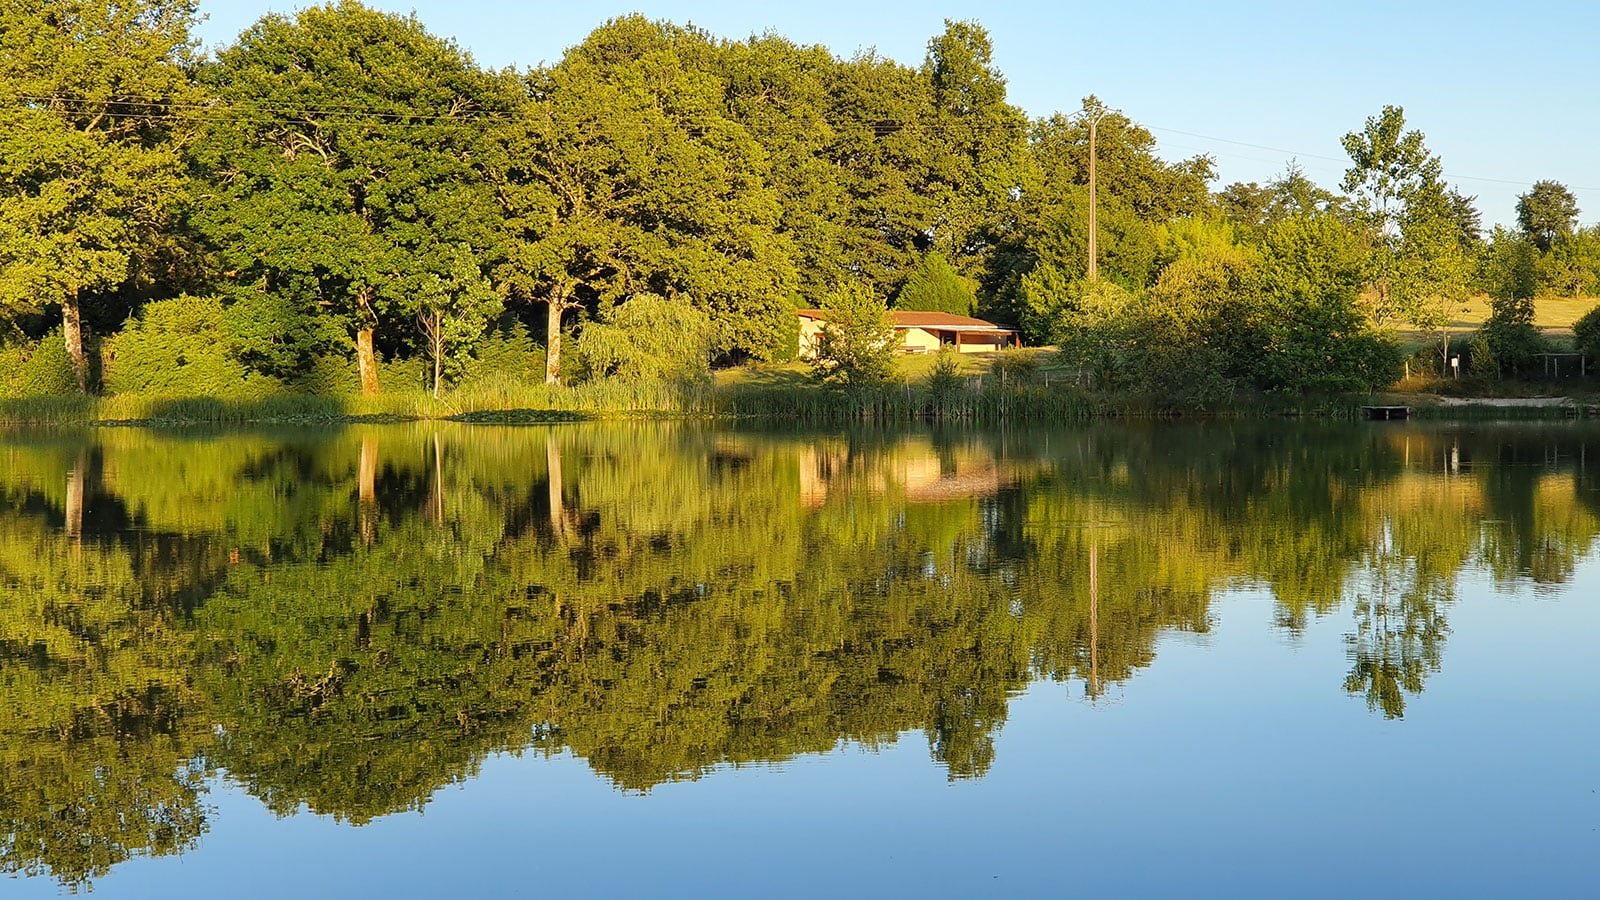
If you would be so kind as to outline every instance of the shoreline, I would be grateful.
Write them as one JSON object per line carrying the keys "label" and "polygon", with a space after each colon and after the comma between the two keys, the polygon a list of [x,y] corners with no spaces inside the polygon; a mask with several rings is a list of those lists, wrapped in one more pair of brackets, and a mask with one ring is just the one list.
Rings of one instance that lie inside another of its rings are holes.
{"label": "shoreline", "polygon": [[172,408],[146,415],[118,415],[116,410],[101,410],[109,398],[50,397],[0,400],[0,428],[170,428],[260,426],[312,427],[437,422],[472,425],[541,425],[615,421],[799,422],[816,424],[947,425],[1072,423],[1102,420],[1181,420],[1362,419],[1362,408],[1375,403],[1409,407],[1410,418],[1434,421],[1511,419],[1578,420],[1600,417],[1600,405],[1568,396],[1522,397],[1454,397],[1429,394],[1383,393],[1364,397],[1306,398],[1303,405],[1260,402],[1207,409],[1186,409],[1110,398],[1098,403],[1088,396],[1068,407],[1030,403],[1025,395],[1001,399],[1001,404],[975,412],[969,407],[942,415],[922,403],[884,407],[838,397],[838,404],[776,410],[768,401],[740,411],[739,398],[715,397],[707,409],[568,409],[507,406],[499,409],[373,412],[341,409],[347,398],[275,398],[270,401],[230,401],[207,398],[126,398],[125,404]]}

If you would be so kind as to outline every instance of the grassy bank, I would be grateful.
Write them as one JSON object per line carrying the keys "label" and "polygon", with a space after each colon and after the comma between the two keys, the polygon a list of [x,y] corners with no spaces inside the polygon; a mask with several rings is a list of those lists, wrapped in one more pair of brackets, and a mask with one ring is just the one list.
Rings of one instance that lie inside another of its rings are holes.
{"label": "grassy bank", "polygon": [[1498,383],[1480,394],[1461,383],[1415,382],[1378,396],[1289,397],[1243,396],[1202,409],[1181,408],[1146,397],[1086,390],[1075,372],[1050,367],[1047,354],[1039,354],[1040,364],[1007,371],[990,360],[963,357],[955,377],[939,383],[929,378],[930,358],[906,357],[895,381],[864,390],[819,385],[802,365],[756,366],[720,371],[711,383],[685,386],[606,381],[559,387],[513,382],[479,384],[435,398],[422,391],[392,391],[374,396],[287,394],[248,399],[119,394],[101,397],[53,396],[0,399],[0,424],[210,426],[438,420],[491,423],[525,423],[651,417],[706,417],[831,423],[936,421],[940,422],[1075,421],[1109,417],[1138,418],[1190,415],[1243,418],[1286,416],[1357,418],[1364,404],[1410,405],[1419,418],[1567,418],[1574,413],[1559,406],[1446,405],[1463,397],[1569,397],[1579,416],[1600,403],[1592,382],[1570,379],[1557,383]]}
{"label": "grassy bank", "polygon": [[711,390],[704,388],[602,382],[566,388],[511,383],[483,385],[435,398],[423,391],[386,392],[373,396],[288,394],[254,398],[181,397],[122,394],[101,397],[49,396],[0,399],[0,423],[16,425],[219,425],[267,423],[310,424],[361,421],[454,420],[471,421],[553,421],[645,415],[704,415],[711,410]]}

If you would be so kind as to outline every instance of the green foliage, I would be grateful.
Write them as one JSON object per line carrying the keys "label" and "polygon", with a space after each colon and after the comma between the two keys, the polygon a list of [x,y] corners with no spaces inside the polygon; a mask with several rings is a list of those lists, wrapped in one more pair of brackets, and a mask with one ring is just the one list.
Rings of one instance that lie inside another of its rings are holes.
{"label": "green foliage", "polygon": [[272,311],[299,318],[327,317],[332,327],[354,336],[364,391],[376,391],[376,353],[368,355],[373,331],[393,348],[413,343],[418,307],[446,308],[470,330],[493,316],[496,297],[486,286],[487,270],[499,247],[497,207],[473,160],[486,156],[486,132],[477,117],[508,109],[513,98],[453,43],[428,34],[418,21],[347,3],[304,9],[293,17],[266,15],[200,72],[203,85],[230,110],[360,110],[352,114],[319,116],[287,126],[273,116],[238,114],[210,117],[193,157],[212,188],[195,219],[239,284],[255,285],[275,298]]}
{"label": "green foliage", "polygon": [[1600,365],[1600,306],[1596,306],[1577,320],[1573,325],[1574,339],[1577,350],[1588,355],[1590,360],[1590,367]]}
{"label": "green foliage", "polygon": [[710,319],[697,308],[681,300],[671,300],[650,294],[641,294],[610,308],[605,317],[587,324],[580,335],[577,346],[577,357],[590,378],[614,377],[634,381],[702,382],[708,379],[712,331]]}
{"label": "green foliage", "polygon": [[1466,349],[1464,366],[1471,375],[1481,378],[1493,377],[1497,379],[1503,377],[1504,372],[1495,352],[1495,347],[1481,328],[1469,341]]}
{"label": "green foliage", "polygon": [[1001,382],[1001,386],[1020,386],[1032,384],[1037,381],[1040,375],[1040,356],[1035,351],[1019,349],[997,351],[990,358],[990,374]]}
{"label": "green foliage", "polygon": [[814,374],[821,380],[851,388],[866,387],[886,381],[894,375],[894,359],[900,341],[891,323],[883,300],[866,285],[858,282],[845,282],[825,296],[821,308],[823,319],[812,367]]}
{"label": "green foliage", "polygon": [[960,275],[937,250],[925,255],[895,299],[895,308],[904,310],[942,312],[965,316],[973,315],[976,300],[972,284]]}
{"label": "green foliage", "polygon": [[137,319],[105,344],[105,388],[112,393],[141,393],[157,396],[211,396],[229,399],[260,396],[280,389],[277,381],[251,372],[237,359],[238,341],[231,332],[228,313],[219,297],[180,297],[148,304]]}
{"label": "green foliage", "polygon": [[[84,5],[80,15],[62,19],[10,0],[0,92],[12,153],[0,146],[0,311],[25,345],[63,308],[62,341],[79,382],[93,379],[101,330],[110,388],[120,396],[198,394],[252,402],[281,393],[368,394],[392,380],[397,397],[360,408],[438,410],[453,392],[559,407],[576,395],[529,389],[540,376],[704,381],[703,354],[717,365],[793,358],[800,304],[820,305],[846,280],[905,308],[972,314],[1017,324],[1028,343],[1058,343],[1080,380],[1158,406],[1221,405],[1256,392],[1319,393],[1379,387],[1395,353],[1380,331],[1395,323],[1448,332],[1474,283],[1499,297],[1600,291],[1600,229],[1573,230],[1570,191],[1545,181],[1523,196],[1529,239],[1498,231],[1485,246],[1474,201],[1443,184],[1441,162],[1392,106],[1343,139],[1352,161],[1342,196],[1317,185],[1292,163],[1275,179],[1210,191],[1211,158],[1162,159],[1151,131],[1110,110],[1097,127],[1098,283],[1087,282],[1089,125],[1083,116],[1052,115],[1031,123],[1010,101],[989,34],[974,22],[947,20],[916,67],[867,52],[847,59],[770,34],[736,41],[635,15],[609,20],[547,67],[491,73],[417,21],[347,2],[266,16],[208,60],[196,60],[188,35],[196,9],[184,0]],[[57,390],[50,349],[15,346],[5,383],[11,393]],[[885,366],[826,366],[833,380],[883,380]],[[542,349],[515,323],[544,315]],[[1514,357],[1522,340],[1500,324],[1496,344]],[[648,307],[664,326],[642,324]]]}
{"label": "green foliage", "polygon": [[953,350],[946,348],[938,352],[926,380],[926,387],[936,416],[942,416],[947,413],[952,400],[960,389],[963,380],[960,371],[960,361],[957,353]]}
{"label": "green foliage", "polygon": [[460,384],[466,386],[496,381],[527,384],[541,384],[544,380],[544,352],[520,322],[512,321],[500,327],[492,327],[474,346],[474,355],[464,363]]}
{"label": "green foliage", "polygon": [[1369,254],[1360,234],[1332,214],[1324,213],[1291,217],[1272,226],[1265,235],[1262,271],[1266,328],[1270,336],[1259,374],[1265,389],[1292,394],[1371,391],[1392,382],[1401,364],[1399,347],[1373,330],[1359,302]]}
{"label": "green foliage", "polygon": [[1405,129],[1404,110],[1396,106],[1386,106],[1378,116],[1368,118],[1363,131],[1346,134],[1342,142],[1353,163],[1342,182],[1345,190],[1353,194],[1367,226],[1373,248],[1371,284],[1377,295],[1374,316],[1380,325],[1403,319],[1430,331],[1447,326],[1464,299],[1471,273],[1469,242],[1465,241],[1462,202],[1442,183],[1442,163],[1427,148],[1421,131]]}
{"label": "green foliage", "polygon": [[[529,73],[524,88],[527,98],[501,136],[495,175],[511,243],[498,277],[511,297],[547,306],[550,340],[560,341],[563,311],[579,307],[595,312],[639,292],[690,299],[710,320],[713,351],[772,359],[789,353],[796,277],[788,235],[777,233],[781,204],[767,181],[768,160],[748,129],[722,108],[728,93],[718,73],[695,64],[713,51],[705,35],[635,16],[614,20],[594,32],[555,66]],[[550,355],[559,363],[559,346]]]}
{"label": "green foliage", "polygon": [[1536,181],[1529,191],[1518,196],[1516,211],[1518,224],[1523,233],[1542,251],[1549,251],[1556,241],[1572,232],[1577,222],[1579,209],[1573,192],[1560,182],[1548,180]]}
{"label": "green foliage", "polygon": [[1346,199],[1315,184],[1295,162],[1291,160],[1282,175],[1260,186],[1256,182],[1231,184],[1217,193],[1217,206],[1226,220],[1247,231],[1256,233],[1287,218],[1328,213],[1343,215]]}
{"label": "green foliage", "polygon": [[144,0],[74,3],[69,11],[25,0],[0,1],[0,134],[0,314],[29,313],[59,306],[78,387],[88,389],[92,372],[80,323],[83,313],[115,319],[113,296],[131,284],[168,244],[167,234],[189,189],[172,134],[187,129],[186,112],[200,100],[187,75],[193,64],[189,28],[196,16],[194,0]]}
{"label": "green foliage", "polygon": [[[1491,315],[1478,334],[1491,356],[1497,375],[1520,374],[1532,369],[1540,353],[1548,349],[1542,334],[1534,325],[1535,306],[1531,290],[1532,247],[1529,241],[1519,240],[1500,251],[1491,250],[1491,256],[1495,258],[1492,269],[1497,276],[1491,296]],[[1479,367],[1485,374],[1488,370],[1488,364]]]}
{"label": "green foliage", "polygon": [[1536,259],[1537,279],[1542,293],[1568,297],[1592,296],[1600,293],[1600,224],[1575,231],[1562,237],[1553,244],[1550,251]]}
{"label": "green foliage", "polygon": [[72,363],[58,329],[50,332],[36,342],[18,342],[0,347],[0,396],[12,398],[59,396],[69,395],[77,391]]}
{"label": "green foliage", "polygon": [[1492,301],[1515,300],[1531,300],[1537,292],[1539,278],[1537,250],[1530,240],[1498,226],[1493,231],[1489,242],[1478,262],[1478,284],[1490,297]]}
{"label": "green foliage", "polygon": [[[1086,275],[1088,220],[1088,123],[1082,118],[1057,114],[1035,122],[1029,134],[1026,165],[1018,182],[1018,201],[991,237],[993,247],[980,282],[980,307],[988,316],[1019,323],[1030,341],[1042,340],[1050,314],[1041,314],[1038,286],[1023,283],[1027,276],[1049,265],[1062,280],[1075,281]],[[1169,164],[1156,155],[1154,134],[1115,110],[1104,116],[1097,129],[1098,237],[1101,276],[1135,292],[1152,284],[1159,273],[1157,227],[1174,219],[1205,213],[1212,205],[1206,184],[1214,177],[1214,164],[1206,155]],[[1093,96],[1083,99],[1084,110],[1102,106]],[[1051,287],[1044,295],[1060,297],[1062,292]]]}
{"label": "green foliage", "polygon": [[1051,320],[1051,333],[1064,358],[1069,364],[1086,371],[1098,384],[1115,387],[1125,387],[1136,364],[1126,351],[1137,335],[1134,317],[1129,314],[1135,305],[1135,297],[1113,282],[1080,280],[1064,292]]}

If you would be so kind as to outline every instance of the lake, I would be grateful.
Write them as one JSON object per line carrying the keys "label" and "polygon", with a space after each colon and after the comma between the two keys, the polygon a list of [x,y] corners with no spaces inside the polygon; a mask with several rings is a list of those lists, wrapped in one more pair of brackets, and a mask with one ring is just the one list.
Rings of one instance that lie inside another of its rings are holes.
{"label": "lake", "polygon": [[0,894],[30,898],[92,889],[97,896],[818,895],[1112,894],[1137,896],[1600,895],[1600,563],[1600,429],[1581,423],[1460,424],[1267,422],[890,431],[775,431],[694,423],[636,422],[510,428],[437,424],[198,433],[124,428],[0,433]]}

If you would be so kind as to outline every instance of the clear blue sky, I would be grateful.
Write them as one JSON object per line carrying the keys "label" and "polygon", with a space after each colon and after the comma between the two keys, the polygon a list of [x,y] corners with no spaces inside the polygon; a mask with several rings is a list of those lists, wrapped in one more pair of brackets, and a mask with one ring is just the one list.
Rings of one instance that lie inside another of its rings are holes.
{"label": "clear blue sky", "polygon": [[[916,64],[945,17],[976,19],[989,29],[1014,102],[1035,116],[1073,108],[1090,92],[1152,129],[1169,159],[1207,151],[1217,159],[1221,183],[1271,178],[1294,156],[1311,177],[1333,187],[1346,165],[1338,140],[1387,103],[1400,104],[1444,161],[1447,178],[1478,199],[1487,224],[1512,222],[1516,196],[1536,179],[1553,178],[1575,188],[1586,224],[1600,221],[1600,4],[1562,0],[1516,9],[1509,3],[1463,2],[1170,2],[842,2],[831,0],[769,4],[720,0],[601,0],[597,2],[493,2],[489,0],[366,0],[376,7],[417,14],[434,33],[452,36],[483,64],[529,66],[553,60],[607,17],[632,12],[697,25],[719,35],[737,38],[772,29],[802,43],[821,43],[842,56],[870,46],[897,60]],[[307,4],[293,0],[201,0],[201,39],[208,47],[226,43],[267,10],[289,11]]]}

